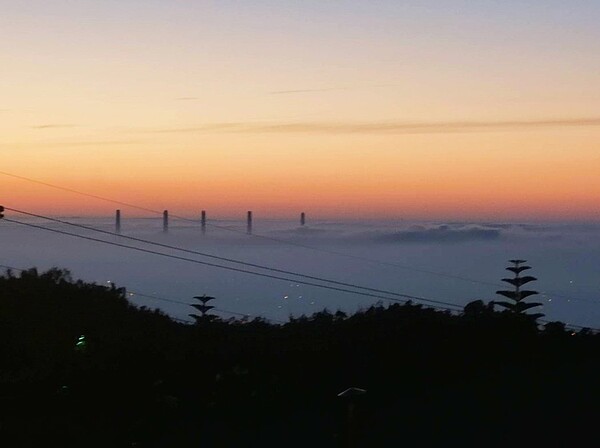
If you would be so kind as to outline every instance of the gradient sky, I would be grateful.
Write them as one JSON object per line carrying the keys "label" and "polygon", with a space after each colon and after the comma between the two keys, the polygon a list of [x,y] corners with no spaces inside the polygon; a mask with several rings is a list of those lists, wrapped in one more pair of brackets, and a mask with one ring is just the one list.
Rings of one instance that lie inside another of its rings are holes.
{"label": "gradient sky", "polygon": [[[420,219],[600,219],[600,2],[543,0],[295,1],[89,0],[0,0],[0,170],[155,208],[169,208],[180,213],[195,213],[205,207],[214,216],[241,216],[248,208],[263,216],[291,216],[304,209],[313,216],[334,217],[363,216]],[[115,207],[0,175],[0,194],[5,205],[42,212],[84,214],[106,214]]]}

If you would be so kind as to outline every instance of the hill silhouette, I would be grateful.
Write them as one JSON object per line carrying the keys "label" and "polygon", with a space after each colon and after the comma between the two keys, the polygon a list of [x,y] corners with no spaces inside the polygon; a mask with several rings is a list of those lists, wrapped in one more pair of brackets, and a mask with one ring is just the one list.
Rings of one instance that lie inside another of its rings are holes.
{"label": "hill silhouette", "polygon": [[596,434],[588,423],[598,404],[597,374],[600,370],[600,337],[589,330],[573,332],[557,321],[540,327],[532,318],[516,313],[495,311],[493,304],[472,301],[459,316],[410,303],[385,306],[378,304],[351,315],[326,311],[291,319],[286,325],[274,325],[260,319],[246,320],[199,319],[196,325],[182,325],[159,311],[136,307],[127,301],[125,290],[73,280],[67,270],[54,269],[41,273],[32,268],[17,276],[11,273],[0,278],[0,441],[7,447],[50,446],[107,447],[348,446],[348,400],[336,395],[353,386],[368,392],[352,399],[354,446],[522,446],[534,438],[534,446],[572,446],[576,440]]}

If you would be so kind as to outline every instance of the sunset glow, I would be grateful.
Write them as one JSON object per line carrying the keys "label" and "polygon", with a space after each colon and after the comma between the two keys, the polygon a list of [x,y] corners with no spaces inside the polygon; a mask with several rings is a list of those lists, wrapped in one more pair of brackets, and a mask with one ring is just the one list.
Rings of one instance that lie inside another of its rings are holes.
{"label": "sunset glow", "polygon": [[[600,6],[587,2],[477,2],[476,6],[450,1],[396,2],[324,2],[230,2],[84,1],[53,1],[6,2],[0,22],[2,70],[0,89],[0,171],[144,206],[194,215],[207,208],[212,216],[233,217],[252,209],[258,216],[289,217],[304,209],[313,216],[431,219],[535,219],[600,220],[600,30]],[[116,206],[0,174],[0,194],[5,205],[34,211],[84,215],[110,214]]]}

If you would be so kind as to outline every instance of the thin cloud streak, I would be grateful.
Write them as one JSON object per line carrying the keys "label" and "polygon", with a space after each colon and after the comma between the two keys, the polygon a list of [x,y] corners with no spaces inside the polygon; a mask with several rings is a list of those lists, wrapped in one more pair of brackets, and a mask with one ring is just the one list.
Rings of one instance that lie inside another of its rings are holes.
{"label": "thin cloud streak", "polygon": [[431,122],[378,122],[356,123],[316,122],[282,123],[265,124],[246,122],[222,123],[215,123],[187,128],[159,129],[147,132],[158,133],[306,133],[339,134],[357,133],[366,134],[425,134],[477,132],[511,130],[522,130],[546,128],[571,127],[593,127],[600,126],[600,118],[579,118],[575,119],[490,121]]}
{"label": "thin cloud streak", "polygon": [[55,142],[38,142],[16,143],[0,143],[0,149],[34,148],[52,148],[94,146],[106,146],[129,145],[144,143],[144,141],[138,140],[112,140],[114,141],[106,140],[100,140],[98,141],[91,140],[87,141],[77,141]]}
{"label": "thin cloud streak", "polygon": [[309,89],[295,89],[272,91],[267,93],[271,95],[292,94],[307,93],[326,92],[331,91],[358,90],[362,89],[395,87],[404,84],[394,83],[388,84],[375,84],[361,85],[342,87],[317,88]]}
{"label": "thin cloud streak", "polygon": [[41,125],[37,125],[31,126],[32,129],[41,130],[47,129],[51,129],[70,128],[77,127],[77,125],[71,124],[43,124]]}
{"label": "thin cloud streak", "polygon": [[273,95],[291,94],[306,93],[325,92],[330,91],[349,90],[346,88],[339,87],[337,88],[329,88],[307,89],[285,90],[274,91],[268,92],[268,94]]}

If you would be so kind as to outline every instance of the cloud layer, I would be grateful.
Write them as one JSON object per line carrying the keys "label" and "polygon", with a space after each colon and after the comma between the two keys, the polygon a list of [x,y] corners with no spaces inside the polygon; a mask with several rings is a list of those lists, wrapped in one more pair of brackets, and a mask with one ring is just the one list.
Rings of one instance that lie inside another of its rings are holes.
{"label": "cloud layer", "polygon": [[440,226],[428,228],[421,226],[417,226],[390,234],[382,235],[376,239],[379,241],[385,242],[414,243],[452,243],[472,241],[486,241],[495,240],[501,237],[501,230],[492,228],[472,227],[468,227],[452,228],[448,225],[440,225]]}
{"label": "cloud layer", "polygon": [[425,122],[362,122],[349,123],[321,122],[290,122],[268,123],[245,122],[215,123],[186,128],[167,128],[150,131],[156,133],[305,133],[338,134],[356,133],[367,134],[422,134],[445,133],[458,133],[547,128],[570,127],[593,127],[600,126],[600,118],[575,118],[573,119],[536,120],[488,121]]}

